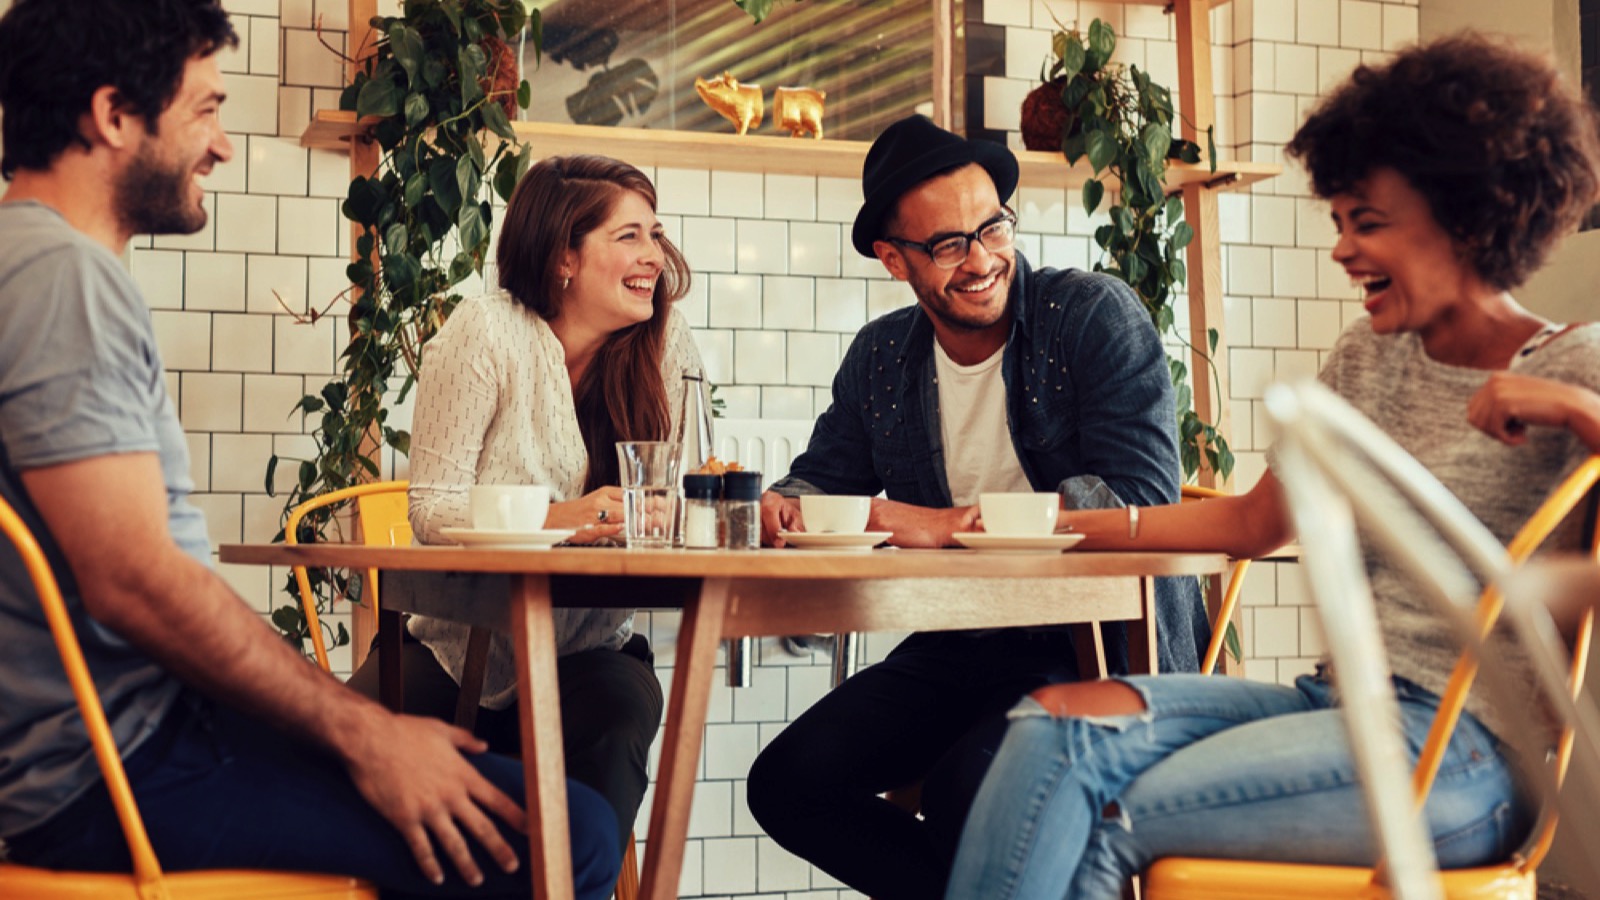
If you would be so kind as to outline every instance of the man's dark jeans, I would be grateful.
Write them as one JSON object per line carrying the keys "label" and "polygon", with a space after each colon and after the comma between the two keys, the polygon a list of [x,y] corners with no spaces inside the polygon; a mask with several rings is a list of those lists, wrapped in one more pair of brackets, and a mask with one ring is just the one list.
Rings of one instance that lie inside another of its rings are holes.
{"label": "man's dark jeans", "polygon": [[[447,881],[437,887],[426,880],[398,831],[361,797],[337,759],[231,710],[194,697],[181,698],[157,732],[124,761],[133,792],[160,862],[170,872],[209,868],[247,868],[348,874],[376,883],[385,898],[523,898],[531,896],[527,837],[501,824],[501,832],[523,861],[518,871],[508,875],[480,850],[474,854],[486,880],[480,888],[469,887],[442,856]],[[129,851],[103,783],[99,784],[41,825],[8,840],[12,861],[40,867],[84,871],[132,871]],[[608,804],[594,791],[569,780],[568,787],[576,897],[594,900],[609,898],[620,864],[615,839],[615,819]],[[524,793],[521,762],[487,752],[468,758],[487,778],[521,805]]]}
{"label": "man's dark jeans", "polygon": [[[1005,713],[1023,695],[1044,684],[1075,680],[1078,675],[1070,632],[1064,629],[913,633],[882,662],[865,669],[820,700],[778,736],[758,757],[748,779],[748,804],[759,824],[781,845],[855,889],[880,900],[942,898],[966,813],[1005,730]],[[922,782],[922,821],[877,795]]]}

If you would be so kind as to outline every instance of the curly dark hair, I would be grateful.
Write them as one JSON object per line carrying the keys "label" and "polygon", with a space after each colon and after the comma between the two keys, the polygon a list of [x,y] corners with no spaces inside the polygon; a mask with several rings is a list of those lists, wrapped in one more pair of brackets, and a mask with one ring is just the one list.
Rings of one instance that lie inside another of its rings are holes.
{"label": "curly dark hair", "polygon": [[0,159],[0,176],[9,179],[18,169],[45,170],[72,143],[89,146],[79,130],[79,117],[89,109],[94,92],[107,85],[116,89],[124,108],[141,118],[153,134],[158,118],[175,97],[188,62],[238,44],[238,38],[218,0],[19,0],[0,21],[0,107],[3,111],[3,155]]}
{"label": "curly dark hair", "polygon": [[1358,67],[1347,81],[1317,105],[1285,150],[1305,165],[1316,193],[1325,199],[1348,191],[1377,168],[1396,170],[1428,200],[1434,218],[1452,235],[1462,254],[1486,283],[1502,291],[1522,284],[1541,265],[1557,241],[1574,227],[1600,196],[1600,118],[1547,60],[1480,35],[1465,33],[1406,49],[1381,65]]}

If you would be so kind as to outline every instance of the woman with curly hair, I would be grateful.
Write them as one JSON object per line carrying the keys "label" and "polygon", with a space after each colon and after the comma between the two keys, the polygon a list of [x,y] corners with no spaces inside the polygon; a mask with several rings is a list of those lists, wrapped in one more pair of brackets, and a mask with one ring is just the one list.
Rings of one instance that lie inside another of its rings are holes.
{"label": "woman with curly hair", "polygon": [[[1316,194],[1329,201],[1338,238],[1331,255],[1361,289],[1368,317],[1352,323],[1331,352],[1320,377],[1421,461],[1501,539],[1508,541],[1552,488],[1600,443],[1600,326],[1551,323],[1523,308],[1507,292],[1527,278],[1600,195],[1600,153],[1594,114],[1547,62],[1470,34],[1408,49],[1383,65],[1361,67],[1310,115],[1287,150],[1307,168]],[[1045,687],[1022,700],[967,821],[948,898],[1114,898],[1151,860],[1172,855],[1373,865],[1374,846],[1333,686],[1321,667],[1289,687],[1229,678],[1169,674]],[[1517,787],[1505,718],[1473,693],[1425,809],[1441,867],[1458,868],[1504,860],[1525,836],[1531,813]],[[1280,486],[1269,470],[1249,493],[1204,503],[1142,510],[1063,511],[1060,524],[1086,534],[1086,548],[1220,551],[1239,558],[1257,556],[1293,537]],[[1368,565],[1406,739],[1413,755],[1422,746],[1457,653],[1449,631],[1390,561],[1369,557]],[[1496,664],[1533,684],[1531,664],[1513,642],[1493,638]],[[1578,529],[1562,529],[1554,542],[1577,546]]]}

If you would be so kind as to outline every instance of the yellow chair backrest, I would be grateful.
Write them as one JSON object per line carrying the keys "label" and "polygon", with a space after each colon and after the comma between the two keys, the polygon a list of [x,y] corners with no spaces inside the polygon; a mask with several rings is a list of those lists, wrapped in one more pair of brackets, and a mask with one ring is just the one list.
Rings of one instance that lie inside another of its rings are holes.
{"label": "yellow chair backrest", "polygon": [[[307,514],[315,510],[352,499],[356,499],[358,519],[367,545],[391,546],[410,544],[412,534],[408,517],[407,481],[397,480],[356,485],[314,498],[296,507],[289,515],[284,528],[285,544],[298,544],[298,526]],[[318,665],[326,671],[332,670],[306,567],[293,568],[308,629]],[[375,622],[379,607],[377,571],[371,569],[367,571],[366,590]]]}
{"label": "yellow chair backrest", "polygon": [[[1478,656],[1469,649],[1460,657],[1450,679],[1414,772],[1413,785],[1418,806],[1424,804],[1480,666]],[[1600,455],[1587,459],[1551,494],[1508,545],[1508,555],[1519,565],[1530,557],[1600,481]],[[1568,686],[1574,699],[1581,692],[1592,636],[1594,615],[1592,609],[1583,616],[1571,650]],[[1498,620],[1505,603],[1497,587],[1491,584],[1484,592],[1475,611],[1480,638],[1486,638]],[[1521,872],[1532,873],[1547,854],[1555,836],[1556,818],[1552,813],[1518,867]],[[1554,762],[1556,783],[1563,781],[1572,751],[1574,728],[1570,725],[1562,730]],[[1600,561],[1600,528],[1590,537],[1589,556]]]}
{"label": "yellow chair backrest", "polygon": [[[1225,645],[1225,638],[1240,597],[1246,572],[1251,561],[1247,559],[1240,559],[1235,561],[1222,601],[1213,620],[1211,636],[1199,670],[1203,674],[1212,674]],[[1185,502],[1231,496],[1228,492],[1196,485],[1182,485],[1181,497]]]}
{"label": "yellow chair backrest", "polygon": [[[1202,898],[1387,896],[1379,880],[1381,869],[1208,859],[1167,858],[1157,861],[1143,876],[1145,900],[1198,900]],[[1552,810],[1523,853],[1502,864],[1440,873],[1440,884],[1447,898],[1533,898],[1537,869],[1553,842],[1557,822]],[[1458,659],[1412,776],[1417,805],[1425,802],[1480,665],[1476,656],[1469,648]],[[1518,564],[1526,560],[1600,482],[1600,456],[1589,458],[1552,493],[1506,547],[1509,557]],[[1575,698],[1582,687],[1592,636],[1593,610],[1585,613],[1571,648],[1568,687]],[[1481,594],[1475,613],[1480,636],[1487,636],[1500,616],[1504,602],[1497,588],[1492,585]],[[1575,730],[1570,725],[1562,731],[1553,763],[1556,784],[1563,780],[1572,751]],[[1600,533],[1589,537],[1588,555],[1600,561]]]}
{"label": "yellow chair backrest", "polygon": [[46,900],[57,898],[127,898],[131,900],[170,900],[175,890],[181,898],[246,898],[267,895],[286,898],[342,898],[376,900],[376,891],[349,877],[249,871],[188,872],[170,876],[163,873],[139,813],[121,759],[54,574],[34,537],[10,505],[0,498],[0,529],[17,551],[38,596],[133,860],[134,873],[68,873],[0,862],[0,896]]}

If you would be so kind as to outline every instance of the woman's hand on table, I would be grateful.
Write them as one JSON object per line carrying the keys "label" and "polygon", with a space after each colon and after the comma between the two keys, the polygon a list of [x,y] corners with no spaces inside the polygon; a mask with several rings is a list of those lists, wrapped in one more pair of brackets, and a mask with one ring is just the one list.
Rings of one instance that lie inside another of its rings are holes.
{"label": "woman's hand on table", "polygon": [[624,516],[621,487],[604,486],[573,500],[550,504],[545,527],[549,529],[573,529],[576,533],[569,539],[569,543],[584,544],[616,536],[623,531]]}
{"label": "woman's hand on table", "polygon": [[781,531],[799,531],[804,530],[798,499],[789,497],[770,491],[764,491],[760,500],[761,528],[761,541],[764,546],[783,547],[786,543],[777,534]]}

